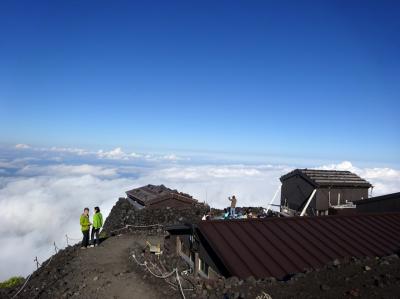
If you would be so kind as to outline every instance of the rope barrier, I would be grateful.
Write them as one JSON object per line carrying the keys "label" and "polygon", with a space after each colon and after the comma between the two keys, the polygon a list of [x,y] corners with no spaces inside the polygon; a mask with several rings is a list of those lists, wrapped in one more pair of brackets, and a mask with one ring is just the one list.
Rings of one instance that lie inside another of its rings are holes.
{"label": "rope barrier", "polygon": [[38,261],[38,257],[36,256],[34,260],[35,263],[36,261],[36,265],[37,269],[43,265]]}
{"label": "rope barrier", "polygon": [[[47,267],[51,262],[54,256],[53,254],[49,259],[47,263],[46,264],[42,263],[40,263],[37,256],[35,257],[34,262],[36,262],[37,270],[41,267],[43,266],[43,268]],[[12,297],[10,298],[12,299],[16,297],[25,287],[32,276],[32,274],[30,274],[25,281],[25,282],[18,292]],[[55,241],[54,240],[53,244],[55,252],[55,254],[57,254],[59,250],[58,246],[57,246]]]}
{"label": "rope barrier", "polygon": [[154,224],[150,225],[125,225],[125,227],[111,231],[110,234],[114,233],[115,232],[123,230],[129,228],[139,228],[156,227],[163,227],[163,225],[159,224]]}
{"label": "rope barrier", "polygon": [[[173,289],[175,291],[177,291],[177,288],[175,284],[169,281],[167,280],[169,279],[165,279],[165,282],[169,284],[172,290]],[[157,271],[161,273],[159,274],[162,274],[162,270],[158,267],[157,266],[157,265],[150,261],[150,263],[154,269],[159,270]]]}
{"label": "rope barrier", "polygon": [[[182,286],[179,274],[178,268],[174,268],[171,272],[160,275],[153,273],[153,271],[147,266],[147,262],[145,261],[142,263],[139,262],[136,257],[135,254],[131,254],[134,260],[139,266],[143,266],[148,270],[150,274],[157,278],[163,279],[169,284],[175,288],[177,287],[176,285],[168,281],[167,278],[172,277],[175,273],[177,283],[178,283],[179,290],[181,294],[183,299],[186,299],[184,292],[185,290],[188,291],[192,291],[195,289],[184,289]],[[160,268],[158,270],[161,272]]]}
{"label": "rope barrier", "polygon": [[59,249],[56,244],[54,240],[53,246],[54,244],[55,253],[57,254],[59,250]]}
{"label": "rope barrier", "polygon": [[30,274],[25,281],[25,282],[18,292],[12,297],[10,298],[13,299],[25,288],[25,287],[32,275],[33,274]]}
{"label": "rope barrier", "polygon": [[154,276],[158,278],[165,279],[173,275],[176,271],[176,269],[175,269],[169,273],[167,273],[162,275],[158,275],[152,272],[150,268],[146,265],[148,264],[145,264],[146,269]]}
{"label": "rope barrier", "polygon": [[[176,268],[170,273],[162,275],[161,276],[153,273],[149,267],[148,267],[146,261],[145,263],[141,263],[136,259],[135,255],[132,255],[132,256],[137,264],[141,266],[145,266],[148,271],[153,275],[156,277],[165,279],[171,276],[176,272],[179,276],[178,271]],[[34,262],[36,262],[37,271],[40,267],[47,267],[51,262],[54,256],[55,255],[52,255],[49,260],[46,264],[40,263],[37,256],[35,256]],[[145,225],[141,226],[127,225],[123,228],[116,230],[112,231],[112,232],[124,229],[131,227],[141,228],[148,227],[163,227],[162,225],[158,224],[154,224],[152,225]],[[15,298],[26,286],[28,282],[32,276],[32,274],[30,274],[26,279],[23,285],[18,291],[11,299]],[[65,235],[66,241],[66,245],[69,246],[69,241],[79,241],[82,239],[74,238],[70,238],[66,233]],[[55,240],[53,243],[55,254],[57,254],[60,250],[56,244]]]}
{"label": "rope barrier", "polygon": [[79,241],[83,239],[79,238],[73,238],[69,237],[66,233],[65,237],[66,239],[66,246],[69,246],[70,244],[69,240],[70,241]]}
{"label": "rope barrier", "polygon": [[165,279],[171,276],[175,273],[175,268],[172,272],[160,275],[158,275],[152,272],[152,270],[147,266],[147,262],[141,263],[137,260],[134,254],[132,254],[132,256],[135,261],[138,265],[143,266],[154,276],[158,278]]}
{"label": "rope barrier", "polygon": [[[47,267],[51,262],[54,255],[52,255],[47,263],[44,266],[44,263],[40,263],[37,256],[35,257],[34,261],[36,262],[37,268],[38,270],[38,268],[43,266],[43,268]],[[21,292],[26,286],[28,282],[32,276],[32,274],[30,274],[26,279],[24,285],[18,290],[19,291],[10,298],[12,299],[19,295]],[[53,243],[56,254],[58,249],[58,248],[55,242]]]}
{"label": "rope barrier", "polygon": [[176,269],[178,268],[175,268],[177,283],[178,281],[180,291],[183,298],[184,299],[186,299],[181,283],[178,270]]}

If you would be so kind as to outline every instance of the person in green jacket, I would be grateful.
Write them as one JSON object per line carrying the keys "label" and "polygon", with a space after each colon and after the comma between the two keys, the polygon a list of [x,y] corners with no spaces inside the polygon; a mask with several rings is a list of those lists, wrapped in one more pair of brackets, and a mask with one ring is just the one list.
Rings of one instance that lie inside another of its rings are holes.
{"label": "person in green jacket", "polygon": [[103,225],[103,218],[101,213],[99,207],[95,207],[94,210],[93,221],[93,225],[91,233],[91,243],[92,243],[91,247],[98,246],[99,244],[99,234],[100,230]]}
{"label": "person in green jacket", "polygon": [[83,213],[80,217],[80,221],[81,229],[83,236],[81,247],[81,249],[86,249],[89,244],[89,233],[91,222],[90,224],[89,217],[89,208],[85,208]]}

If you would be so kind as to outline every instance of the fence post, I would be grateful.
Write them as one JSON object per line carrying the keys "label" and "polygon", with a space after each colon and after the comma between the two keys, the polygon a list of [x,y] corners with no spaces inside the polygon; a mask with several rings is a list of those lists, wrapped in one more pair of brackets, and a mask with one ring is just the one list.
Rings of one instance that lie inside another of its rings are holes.
{"label": "fence post", "polygon": [[37,256],[36,256],[34,260],[36,262],[37,270],[39,268],[39,264]]}

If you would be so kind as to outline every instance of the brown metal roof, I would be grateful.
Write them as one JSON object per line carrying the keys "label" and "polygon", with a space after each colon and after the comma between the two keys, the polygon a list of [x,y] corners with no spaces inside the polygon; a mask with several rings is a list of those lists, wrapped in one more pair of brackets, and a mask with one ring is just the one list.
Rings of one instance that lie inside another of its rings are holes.
{"label": "brown metal roof", "polygon": [[160,196],[150,200],[146,203],[146,206],[152,206],[159,205],[161,202],[171,199],[177,200],[175,201],[180,202],[183,204],[193,204],[197,203],[197,200],[191,197],[190,197],[175,193],[167,193],[167,194]]}
{"label": "brown metal roof", "polygon": [[389,214],[357,215],[314,217],[299,217],[237,220],[213,221],[201,221],[198,226],[198,231],[203,237],[231,275],[241,278],[252,276],[256,278],[274,277],[281,279],[295,273],[302,272],[306,269],[318,268],[333,260],[348,257],[384,256],[396,252],[400,249],[400,213],[393,213]]}
{"label": "brown metal roof", "polygon": [[297,175],[299,175],[317,187],[322,186],[342,186],[363,187],[368,188],[372,186],[369,182],[355,174],[349,171],[326,170],[308,169],[296,169],[279,178],[282,182],[291,177]]}
{"label": "brown metal roof", "polygon": [[127,196],[132,199],[136,201],[142,205],[147,205],[151,202],[158,201],[158,199],[170,196],[172,194],[178,195],[182,197],[191,198],[190,194],[183,193],[176,190],[170,189],[163,185],[153,185],[149,184],[149,185],[144,186],[127,191],[126,192]]}
{"label": "brown metal roof", "polygon": [[172,191],[172,190],[168,188],[163,185],[158,186],[149,184],[149,185],[144,186],[127,191],[126,192],[127,196],[131,198],[136,200],[142,204],[144,205],[148,202],[160,196],[167,194]]}

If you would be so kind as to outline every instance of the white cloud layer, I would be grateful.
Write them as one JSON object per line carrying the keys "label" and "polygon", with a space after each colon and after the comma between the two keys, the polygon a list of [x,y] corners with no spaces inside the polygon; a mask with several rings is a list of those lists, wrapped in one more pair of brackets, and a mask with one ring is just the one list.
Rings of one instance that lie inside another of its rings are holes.
{"label": "white cloud layer", "polygon": [[86,164],[78,165],[70,165],[61,164],[57,165],[51,165],[44,167],[40,165],[26,165],[16,173],[22,176],[36,176],[40,175],[57,176],[68,176],[91,175],[101,177],[112,177],[117,175],[117,168],[99,166]]}
{"label": "white cloud layer", "polygon": [[[125,153],[120,147],[110,151],[93,152],[101,159],[87,161],[83,163],[69,163],[53,155],[51,161],[42,161],[40,157],[21,157],[0,160],[0,245],[0,281],[12,275],[28,275],[34,268],[33,258],[37,255],[41,262],[53,253],[52,245],[54,240],[59,247],[65,246],[65,233],[71,237],[80,238],[79,216],[84,207],[100,206],[106,217],[119,196],[123,196],[126,190],[148,184],[160,184],[189,193],[201,201],[206,201],[212,206],[222,208],[229,204],[227,197],[234,194],[238,197],[238,204],[242,206],[262,206],[266,207],[280,184],[279,177],[296,167],[291,166],[232,164],[222,165],[206,164],[182,163],[177,156],[150,156],[142,155],[132,158],[132,153]],[[338,164],[324,165],[317,168],[350,170],[369,180],[375,186],[374,195],[400,191],[400,170],[388,168],[360,168],[346,161]],[[66,153],[81,157],[93,154],[83,150],[55,150],[51,151],[62,154]],[[135,162],[142,159],[155,162],[150,166],[142,166]],[[118,164],[120,160],[129,162],[130,164]],[[279,194],[275,202],[279,202]]]}
{"label": "white cloud layer", "polygon": [[30,148],[30,146],[26,144],[17,144],[16,143],[15,148],[20,149],[26,149]]}
{"label": "white cloud layer", "polygon": [[66,154],[80,156],[88,156],[102,160],[116,160],[127,161],[132,160],[155,161],[167,161],[171,162],[173,161],[190,160],[186,157],[180,157],[173,153],[164,155],[148,154],[143,154],[135,152],[128,152],[124,151],[121,147],[117,147],[108,151],[101,149],[97,151],[93,151],[80,148],[68,147],[32,147],[26,144],[16,144],[14,148],[22,150],[20,149],[30,150],[34,153],[35,152],[39,152],[53,154]]}

